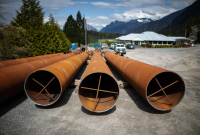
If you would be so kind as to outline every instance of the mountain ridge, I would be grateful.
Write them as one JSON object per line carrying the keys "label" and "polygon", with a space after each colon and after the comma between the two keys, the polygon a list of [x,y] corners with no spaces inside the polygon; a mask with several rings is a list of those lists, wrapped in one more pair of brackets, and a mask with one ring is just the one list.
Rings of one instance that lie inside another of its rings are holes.
{"label": "mountain ridge", "polygon": [[136,18],[138,19],[131,20],[127,22],[121,21],[115,20],[117,21],[112,22],[108,25],[100,30],[99,32],[106,32],[117,33],[124,34],[131,33],[133,28],[140,26],[145,23],[148,22],[154,21],[152,19],[148,18]]}

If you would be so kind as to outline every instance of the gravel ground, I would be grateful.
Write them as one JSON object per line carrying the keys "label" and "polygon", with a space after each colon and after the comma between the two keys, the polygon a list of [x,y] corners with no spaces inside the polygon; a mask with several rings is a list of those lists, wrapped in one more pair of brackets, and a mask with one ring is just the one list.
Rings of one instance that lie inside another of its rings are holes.
{"label": "gravel ground", "polygon": [[[46,107],[42,107],[35,105],[28,99],[24,93],[22,93],[1,106],[0,115],[0,134],[18,134],[22,135],[27,134],[31,135],[52,134],[79,134],[83,135],[106,134],[132,134],[136,135],[143,134],[160,134],[164,135],[175,134],[187,135],[190,134],[194,135],[200,133],[200,90],[199,86],[200,78],[200,47],[195,47],[197,48],[181,51],[178,49],[147,49],[137,48],[134,50],[127,50],[127,57],[176,72],[184,79],[186,86],[186,93],[181,103],[170,111],[166,112],[157,111],[153,108],[132,88],[120,89],[120,95],[116,106],[107,112],[98,114],[87,111],[82,105],[77,95],[74,91],[75,87],[68,87],[59,100],[51,106]],[[118,80],[125,80],[109,65],[110,69]],[[79,80],[87,66],[85,64],[81,70],[75,78]]]}

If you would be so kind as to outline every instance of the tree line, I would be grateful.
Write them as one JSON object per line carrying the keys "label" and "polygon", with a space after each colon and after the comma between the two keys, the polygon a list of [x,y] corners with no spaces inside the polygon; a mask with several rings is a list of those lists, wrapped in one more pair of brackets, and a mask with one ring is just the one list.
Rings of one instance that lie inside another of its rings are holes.
{"label": "tree line", "polygon": [[78,43],[78,47],[79,46],[82,44],[86,44],[85,41],[85,29],[87,32],[86,36],[87,42],[88,43],[93,43],[98,42],[98,39],[103,39],[116,38],[122,35],[122,34],[117,33],[103,32],[97,32],[97,30],[91,26],[85,23],[85,19],[83,16],[83,19],[79,10],[76,17],[76,19],[74,19],[72,15],[69,15],[65,24],[63,28],[64,33],[65,33],[69,40],[73,43]]}
{"label": "tree line", "polygon": [[[53,16],[50,13],[48,21],[45,23],[43,22],[44,14],[43,9],[40,5],[40,2],[37,0],[22,0],[22,5],[20,8],[20,12],[16,11],[16,17],[14,17],[10,24],[6,24],[5,22],[0,22],[0,42],[1,60],[3,60],[33,56],[63,52],[68,52],[70,48],[70,42],[66,35],[65,34],[59,27]],[[3,3],[0,6],[0,18],[4,20],[5,21],[5,12],[2,11],[3,7]]]}

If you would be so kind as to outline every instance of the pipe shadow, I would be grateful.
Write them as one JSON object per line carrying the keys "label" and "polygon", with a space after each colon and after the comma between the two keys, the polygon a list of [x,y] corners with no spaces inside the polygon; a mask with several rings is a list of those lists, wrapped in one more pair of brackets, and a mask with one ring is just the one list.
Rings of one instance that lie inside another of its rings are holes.
{"label": "pipe shadow", "polygon": [[113,67],[107,62],[106,62],[109,68],[113,74],[115,78],[119,81],[127,82],[126,81],[117,71],[116,71],[114,67]]}
{"label": "pipe shadow", "polygon": [[161,114],[170,113],[171,111],[172,110],[167,111],[163,111],[157,110],[150,105],[134,88],[124,88],[124,89],[129,96],[137,106],[140,110],[150,113],[155,114]]}
{"label": "pipe shadow", "polygon": [[116,111],[116,104],[113,108],[105,112],[100,113],[92,112],[88,110],[83,106],[81,107],[81,111],[89,115],[101,116],[108,115]]}
{"label": "pipe shadow", "polygon": [[76,79],[81,80],[82,76],[84,73],[88,65],[85,63],[76,75],[72,81],[74,81]]}
{"label": "pipe shadow", "polygon": [[25,93],[26,92],[22,92],[16,96],[12,98],[7,101],[6,101],[1,104],[0,105],[0,109],[1,107],[0,112],[0,117],[1,117],[14,108],[19,105],[27,99],[27,97]]}
{"label": "pipe shadow", "polygon": [[[129,96],[132,100],[137,106],[140,110],[150,113],[157,114],[163,114],[171,112],[171,110],[167,111],[161,111],[154,108],[136,91],[133,87],[129,87],[131,88],[124,88],[124,89]],[[113,68],[115,67],[112,67],[108,62],[108,66],[113,74],[117,80],[121,80],[121,81],[129,83]]]}
{"label": "pipe shadow", "polygon": [[42,106],[35,104],[36,107],[42,109],[51,109],[60,107],[68,103],[69,100],[71,96],[74,91],[75,87],[67,87],[66,89],[57,101],[57,102],[54,103],[54,104],[47,106]]}

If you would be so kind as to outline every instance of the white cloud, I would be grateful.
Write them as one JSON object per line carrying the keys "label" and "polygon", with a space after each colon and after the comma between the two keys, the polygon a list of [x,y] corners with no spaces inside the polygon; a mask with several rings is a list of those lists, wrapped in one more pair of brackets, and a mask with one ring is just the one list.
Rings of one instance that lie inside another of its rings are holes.
{"label": "white cloud", "polygon": [[108,17],[106,16],[99,16],[96,18],[101,19],[108,19]]}
{"label": "white cloud", "polygon": [[196,1],[197,0],[168,0],[167,3],[170,3],[172,8],[179,9],[185,8],[186,7],[190,5]]}
{"label": "white cloud", "polygon": [[91,4],[98,7],[99,8],[115,8],[123,6],[121,3],[114,3],[100,2],[92,2],[89,4]]}
{"label": "white cloud", "polygon": [[78,4],[86,4],[89,2],[79,1],[75,1],[77,2],[70,0],[58,0],[60,1],[56,0],[42,0],[41,3],[42,6],[49,9],[50,10],[56,10],[60,9],[64,7],[67,7],[72,6]]}
{"label": "white cloud", "polygon": [[43,20],[44,24],[45,23],[49,21],[49,17],[44,17]]}
{"label": "white cloud", "polygon": [[97,7],[98,8],[121,8],[119,7],[129,8],[129,9],[141,7],[147,5],[147,6],[149,5],[153,5],[166,6],[168,4],[171,8],[180,9],[181,9],[193,3],[196,0],[115,0],[115,2],[111,2],[113,3],[98,1],[100,2],[93,2],[89,3]]}

